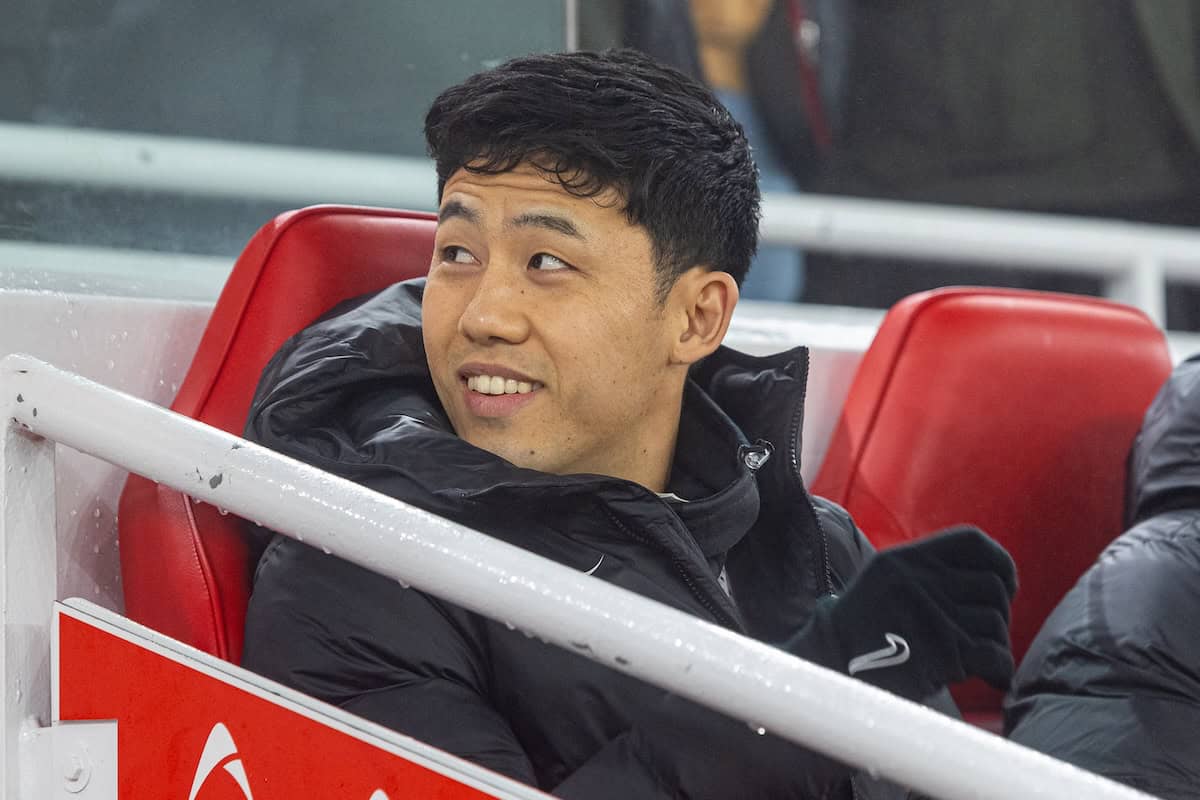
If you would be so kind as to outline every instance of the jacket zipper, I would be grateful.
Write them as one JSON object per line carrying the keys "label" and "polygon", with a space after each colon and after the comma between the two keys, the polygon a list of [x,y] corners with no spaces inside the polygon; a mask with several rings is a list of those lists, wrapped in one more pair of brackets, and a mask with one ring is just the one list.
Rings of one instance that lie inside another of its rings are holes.
{"label": "jacket zipper", "polygon": [[628,537],[644,545],[660,551],[671,557],[672,566],[681,577],[691,593],[714,618],[722,621],[733,630],[744,632],[741,623],[718,606],[707,596],[680,565],[678,560],[668,551],[652,539],[634,530],[626,524],[604,504],[599,504],[602,510],[612,523],[616,527]]}
{"label": "jacket zipper", "polygon": [[809,355],[806,349],[803,356],[804,372],[804,380],[801,390],[800,402],[793,409],[789,430],[788,453],[792,476],[799,488],[803,493],[817,529],[821,563],[824,579],[826,593],[831,595],[835,594],[829,550],[828,538],[814,504],[801,476],[797,444],[799,440],[802,415],[806,399],[809,370]]}

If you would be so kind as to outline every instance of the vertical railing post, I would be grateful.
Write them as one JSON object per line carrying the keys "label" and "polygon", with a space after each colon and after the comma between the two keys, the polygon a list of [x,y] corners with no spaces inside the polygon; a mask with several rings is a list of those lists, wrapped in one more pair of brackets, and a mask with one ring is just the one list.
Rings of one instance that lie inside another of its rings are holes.
{"label": "vertical railing post", "polygon": [[1110,299],[1137,307],[1145,312],[1153,322],[1161,327],[1166,328],[1166,273],[1162,260],[1153,254],[1147,253],[1135,260],[1126,271],[1111,279],[1106,290],[1106,296]]}
{"label": "vertical railing post", "polygon": [[0,429],[0,684],[3,725],[0,729],[0,800],[17,800],[23,782],[19,765],[22,724],[32,717],[41,726],[50,724],[51,620],[56,591],[56,527],[54,470],[55,442],[31,434],[16,417],[23,415],[26,399],[21,391],[22,375],[15,371],[0,372],[0,408],[5,412]]}

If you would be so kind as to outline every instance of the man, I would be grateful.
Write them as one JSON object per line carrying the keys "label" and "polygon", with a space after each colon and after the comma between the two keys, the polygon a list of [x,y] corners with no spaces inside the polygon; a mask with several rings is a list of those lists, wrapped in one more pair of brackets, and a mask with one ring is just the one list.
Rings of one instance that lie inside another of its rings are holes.
{"label": "man", "polygon": [[[751,358],[720,346],[756,243],[759,201],[754,164],[741,129],[702,85],[631,51],[521,57],[442,93],[426,116],[426,134],[439,175],[439,220],[429,280],[403,283],[340,307],[287,343],[264,371],[246,434],[271,447],[599,578],[919,700],[972,673],[1004,686],[1012,671],[1006,624],[1015,575],[1008,555],[977,531],[962,530],[877,558],[851,583],[871,549],[842,509],[806,494],[799,472],[799,433],[808,359],[803,349],[771,358]],[[278,536],[262,557],[248,615],[244,663],[252,669],[453,753],[567,798],[866,796],[868,782],[835,762],[673,697],[654,687]],[[893,658],[878,655],[891,640]]]}
{"label": "man", "polygon": [[1195,798],[1200,780],[1200,631],[1195,622],[1200,610],[1200,354],[1179,364],[1148,410],[1131,454],[1128,484],[1127,521],[1132,527],[1114,541],[1064,598],[1045,623],[1023,661],[1006,704],[1006,727],[1015,741],[1167,800]]}

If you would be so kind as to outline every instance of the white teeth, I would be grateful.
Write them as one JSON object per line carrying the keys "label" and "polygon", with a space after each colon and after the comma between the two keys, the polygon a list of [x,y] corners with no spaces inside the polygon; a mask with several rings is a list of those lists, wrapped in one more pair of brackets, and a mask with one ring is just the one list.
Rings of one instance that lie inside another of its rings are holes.
{"label": "white teeth", "polygon": [[513,394],[524,394],[529,393],[541,385],[531,382],[518,381],[514,379],[497,376],[479,375],[467,377],[467,389],[488,395]]}

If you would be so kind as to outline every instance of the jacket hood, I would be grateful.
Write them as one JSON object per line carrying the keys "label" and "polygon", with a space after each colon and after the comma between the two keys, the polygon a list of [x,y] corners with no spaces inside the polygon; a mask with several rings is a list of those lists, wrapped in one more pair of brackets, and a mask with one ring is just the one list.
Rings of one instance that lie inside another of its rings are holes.
{"label": "jacket hood", "polygon": [[1182,507],[1200,507],[1200,354],[1196,354],[1177,366],[1148,409],[1131,453],[1129,467],[1128,499],[1126,508],[1127,526],[1164,512]]}

